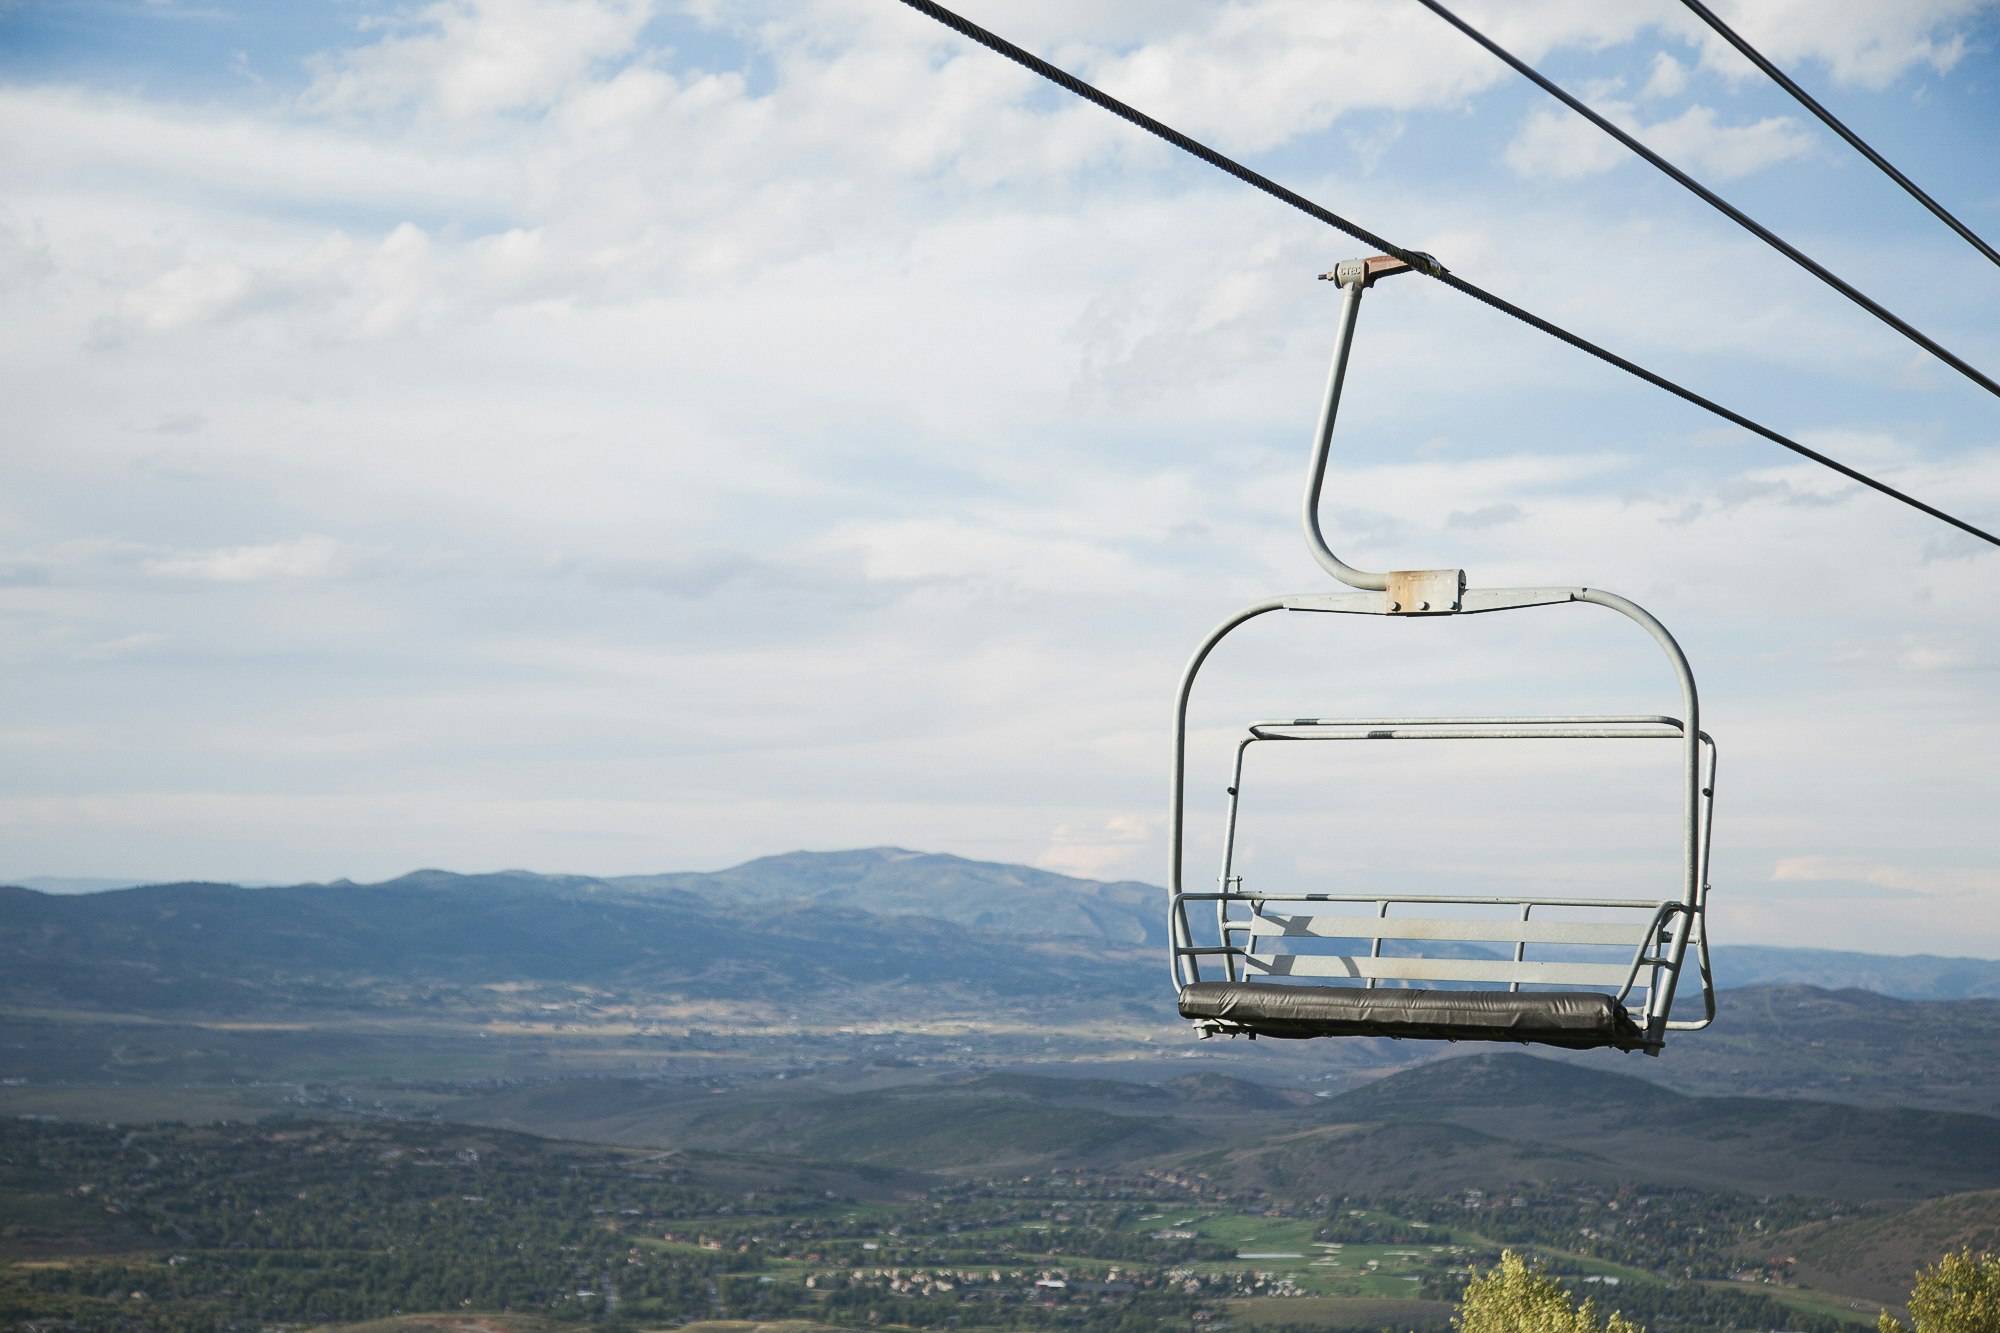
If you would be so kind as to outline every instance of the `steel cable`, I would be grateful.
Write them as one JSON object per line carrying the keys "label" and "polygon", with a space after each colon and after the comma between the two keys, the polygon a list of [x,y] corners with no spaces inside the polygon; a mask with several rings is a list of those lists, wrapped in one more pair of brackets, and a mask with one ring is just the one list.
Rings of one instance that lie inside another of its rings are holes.
{"label": "steel cable", "polygon": [[2000,396],[2000,384],[1739,210],[1572,95],[1457,16],[1437,0],[1418,1],[1490,53],[1712,207],[1891,328],[1994,395]]}
{"label": "steel cable", "polygon": [[1685,6],[1813,114],[1916,200],[1992,262],[2000,266],[2000,253],[1953,215],[1856,134],[1747,41],[1698,0],[1681,0]]}
{"label": "steel cable", "polygon": [[932,0],[900,0],[904,4],[973,41],[1303,213],[1412,266],[1416,270],[1472,298],[1731,423],[1994,546],[2000,546],[2000,537],[1794,440],[1445,270],[1427,253],[1404,249],[1112,96]]}

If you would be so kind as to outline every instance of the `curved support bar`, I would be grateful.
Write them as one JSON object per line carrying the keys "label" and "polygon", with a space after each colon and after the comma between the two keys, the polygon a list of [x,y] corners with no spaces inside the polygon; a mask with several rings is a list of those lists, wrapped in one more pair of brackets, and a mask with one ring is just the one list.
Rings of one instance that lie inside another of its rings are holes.
{"label": "curved support bar", "polygon": [[1365,590],[1380,591],[1387,589],[1387,574],[1362,571],[1343,562],[1331,551],[1322,532],[1319,510],[1336,417],[1364,285],[1361,281],[1341,284],[1343,295],[1336,342],[1329,369],[1322,409],[1318,420],[1304,500],[1303,521],[1306,539],[1317,564],[1345,584]]}
{"label": "curved support bar", "polygon": [[[1697,688],[1687,659],[1669,630],[1647,611],[1625,597],[1587,587],[1576,594],[1576,600],[1600,605],[1624,615],[1645,629],[1664,650],[1678,678],[1684,700],[1683,883],[1682,900],[1687,910],[1678,915],[1673,925],[1672,956],[1683,957],[1690,933],[1705,954],[1703,834],[1703,806],[1700,755],[1701,737]],[[1680,969],[1669,969],[1664,985],[1648,995],[1648,1033],[1655,1038],[1667,1028]],[[1704,1002],[1712,1005],[1712,995],[1704,970]]]}
{"label": "curved support bar", "polygon": [[1708,747],[1708,765],[1703,793],[1705,804],[1701,837],[1702,860],[1700,892],[1702,907],[1697,911],[1693,940],[1696,950],[1704,1014],[1700,1020],[1669,1020],[1665,1025],[1666,1029],[1680,1031],[1698,1031],[1710,1026],[1716,1017],[1717,1009],[1705,922],[1705,902],[1710,889],[1708,863],[1712,846],[1712,828],[1718,759],[1717,749],[1712,737],[1703,732],[1699,740]]}
{"label": "curved support bar", "polygon": [[1674,668],[1687,704],[1685,722],[1691,744],[1699,727],[1696,703],[1696,691],[1691,669],[1677,642],[1663,624],[1642,607],[1626,598],[1600,589],[1586,587],[1574,591],[1571,595],[1574,600],[1597,604],[1618,611],[1642,626],[1662,647]]}
{"label": "curved support bar", "polygon": [[1250,605],[1216,627],[1202,642],[1183,671],[1176,699],[1169,830],[1170,966],[1176,993],[1183,987],[1181,950],[1192,946],[1192,934],[1186,919],[1183,901],[1183,856],[1187,743],[1186,726],[1188,708],[1194,681],[1205,660],[1224,637],[1250,619],[1285,607],[1287,598],[1275,597]]}

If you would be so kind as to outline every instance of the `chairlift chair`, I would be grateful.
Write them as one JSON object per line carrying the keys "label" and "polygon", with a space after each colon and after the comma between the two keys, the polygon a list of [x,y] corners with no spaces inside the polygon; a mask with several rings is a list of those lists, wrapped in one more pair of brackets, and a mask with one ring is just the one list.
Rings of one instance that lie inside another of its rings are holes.
{"label": "chairlift chair", "polygon": [[[1243,608],[1207,635],[1183,671],[1176,702],[1169,863],[1171,969],[1181,1012],[1204,1035],[1293,1038],[1352,1036],[1511,1042],[1660,1053],[1668,1032],[1703,1029],[1716,1013],[1704,924],[1716,759],[1713,740],[1700,729],[1696,685],[1682,650],[1661,623],[1629,599],[1587,587],[1473,588],[1460,568],[1372,573],[1351,567],[1330,551],[1318,518],[1331,441],[1362,295],[1376,280],[1410,269],[1401,259],[1381,256],[1342,263],[1329,275],[1343,290],[1339,324],[1303,502],[1305,535],[1318,565],[1352,590],[1276,596]],[[1681,876],[1674,893],[1653,898],[1577,898],[1519,895],[1280,892],[1247,888],[1234,869],[1244,761],[1252,747],[1268,743],[1494,739],[1675,741],[1681,748]],[[1425,617],[1469,615],[1566,604],[1603,606],[1643,628],[1665,653],[1681,688],[1679,715],[1333,718],[1309,717],[1252,722],[1236,748],[1219,880],[1214,891],[1190,891],[1184,881],[1188,707],[1197,675],[1217,644],[1243,624],[1272,612]],[[1695,948],[1703,1014],[1697,1019],[1671,1016],[1676,987],[1690,944]],[[1190,905],[1213,905],[1213,931],[1196,940]]]}

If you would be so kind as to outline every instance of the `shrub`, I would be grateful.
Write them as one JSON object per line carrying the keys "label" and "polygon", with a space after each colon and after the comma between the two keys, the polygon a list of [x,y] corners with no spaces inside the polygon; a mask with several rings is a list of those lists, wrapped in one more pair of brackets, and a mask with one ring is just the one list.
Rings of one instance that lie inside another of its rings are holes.
{"label": "shrub", "polygon": [[1470,1279],[1452,1324],[1461,1333],[1645,1333],[1642,1328],[1615,1312],[1600,1323],[1592,1301],[1575,1304],[1567,1290],[1554,1278],[1546,1274],[1542,1265],[1506,1250],[1498,1268]]}
{"label": "shrub", "polygon": [[[1918,1272],[1908,1305],[1916,1333],[2000,1333],[2000,1256],[1985,1254],[1974,1256],[1969,1248],[1958,1253],[1945,1255],[1934,1267]],[[1909,1333],[1902,1324],[1884,1312],[1879,1321],[1879,1333]]]}

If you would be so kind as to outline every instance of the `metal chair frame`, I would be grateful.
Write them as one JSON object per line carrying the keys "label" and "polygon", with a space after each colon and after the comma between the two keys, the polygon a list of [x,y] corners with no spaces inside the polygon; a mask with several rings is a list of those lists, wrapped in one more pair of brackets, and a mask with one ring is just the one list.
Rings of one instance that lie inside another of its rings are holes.
{"label": "metal chair frame", "polygon": [[[1356,591],[1287,594],[1252,603],[1221,623],[1204,639],[1183,671],[1176,700],[1168,878],[1171,971],[1177,992],[1202,979],[1203,959],[1214,960],[1229,982],[1314,978],[1353,981],[1372,989],[1382,982],[1504,984],[1508,990],[1586,987],[1610,991],[1645,1035],[1643,1049],[1657,1055],[1667,1032],[1703,1029],[1716,1013],[1705,926],[1716,761],[1714,741],[1700,729],[1698,694],[1686,657],[1668,630],[1644,608],[1618,595],[1589,587],[1468,588],[1462,569],[1370,573],[1345,564],[1329,549],[1318,518],[1332,436],[1362,294],[1378,278],[1408,269],[1400,260],[1378,257],[1345,262],[1329,275],[1344,291],[1339,326],[1308,474],[1303,515],[1308,544],[1321,567]],[[1244,761],[1251,746],[1264,742],[1493,739],[1670,740],[1681,744],[1681,877],[1676,895],[1654,899],[1511,896],[1244,892],[1234,869]],[[1668,658],[1681,692],[1679,716],[1655,715],[1422,718],[1307,718],[1253,723],[1236,750],[1220,881],[1215,892],[1189,892],[1184,879],[1188,707],[1198,673],[1214,649],[1239,626],[1274,611],[1387,616],[1470,615],[1576,603],[1605,607],[1645,629]],[[1512,959],[1384,956],[1384,942],[1456,941],[1512,944]],[[1690,943],[1696,950],[1703,1014],[1699,1020],[1670,1017],[1681,969]],[[1630,947],[1629,960],[1617,963],[1527,958],[1528,945]],[[1189,903],[1214,903],[1216,944],[1198,944],[1190,926]],[[1503,909],[1512,917],[1395,916],[1394,908]],[[1367,954],[1298,951],[1300,940],[1366,942]],[[1227,1021],[1203,1020],[1205,1035],[1240,1031]]]}

